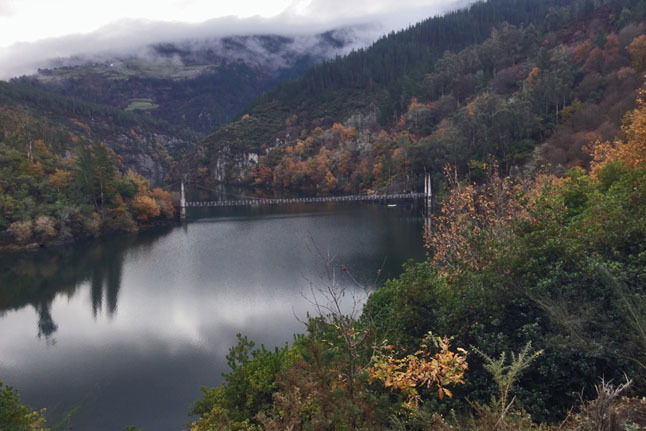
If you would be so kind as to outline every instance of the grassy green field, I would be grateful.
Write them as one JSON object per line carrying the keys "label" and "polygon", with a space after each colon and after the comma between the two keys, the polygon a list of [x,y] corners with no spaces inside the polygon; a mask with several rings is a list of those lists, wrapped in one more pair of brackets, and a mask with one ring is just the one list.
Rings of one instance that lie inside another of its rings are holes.
{"label": "grassy green field", "polygon": [[130,99],[130,105],[125,109],[128,111],[148,111],[156,109],[160,106],[155,104],[152,99],[147,99],[143,98],[141,99]]}

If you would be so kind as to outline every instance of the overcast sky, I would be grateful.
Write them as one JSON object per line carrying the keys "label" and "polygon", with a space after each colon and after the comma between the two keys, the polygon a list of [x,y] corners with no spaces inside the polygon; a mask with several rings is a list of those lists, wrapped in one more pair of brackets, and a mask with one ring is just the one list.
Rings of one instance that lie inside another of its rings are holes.
{"label": "overcast sky", "polygon": [[428,17],[465,4],[467,0],[208,0],[0,0],[0,78],[24,72],[47,59],[110,50],[117,52],[156,42],[176,41],[180,39],[214,37],[234,34],[275,33],[288,35],[318,32],[345,25],[370,24],[371,39],[389,31],[399,29]]}

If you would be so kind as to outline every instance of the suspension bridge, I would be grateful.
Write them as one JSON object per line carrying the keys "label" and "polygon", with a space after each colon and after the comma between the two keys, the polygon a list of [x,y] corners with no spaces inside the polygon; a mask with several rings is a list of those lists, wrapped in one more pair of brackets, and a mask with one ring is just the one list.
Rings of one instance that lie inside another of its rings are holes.
{"label": "suspension bridge", "polygon": [[406,200],[423,200],[427,208],[430,207],[432,195],[430,174],[425,175],[424,192],[397,193],[395,194],[372,194],[356,195],[334,196],[310,197],[286,198],[248,198],[232,200],[200,201],[186,201],[184,183],[181,183],[180,200],[180,218],[185,220],[187,208],[198,207],[247,207],[265,205],[279,205],[301,203],[347,202],[382,202],[386,203],[390,202]]}

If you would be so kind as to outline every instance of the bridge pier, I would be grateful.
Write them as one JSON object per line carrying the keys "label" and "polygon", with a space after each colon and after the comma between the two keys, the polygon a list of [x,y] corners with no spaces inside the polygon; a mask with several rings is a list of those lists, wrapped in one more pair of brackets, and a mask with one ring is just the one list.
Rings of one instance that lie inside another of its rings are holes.
{"label": "bridge pier", "polygon": [[426,233],[430,234],[432,227],[432,217],[431,219],[432,211],[432,191],[431,176],[429,172],[425,172],[424,200],[425,212],[426,216],[425,219],[424,228]]}
{"label": "bridge pier", "polygon": [[186,207],[187,205],[185,195],[185,190],[183,181],[181,182],[180,201],[180,221],[184,222],[185,220],[186,222]]}
{"label": "bridge pier", "polygon": [[424,199],[425,209],[428,216],[431,212],[432,200],[432,193],[431,174],[428,172],[425,173],[424,190]]}

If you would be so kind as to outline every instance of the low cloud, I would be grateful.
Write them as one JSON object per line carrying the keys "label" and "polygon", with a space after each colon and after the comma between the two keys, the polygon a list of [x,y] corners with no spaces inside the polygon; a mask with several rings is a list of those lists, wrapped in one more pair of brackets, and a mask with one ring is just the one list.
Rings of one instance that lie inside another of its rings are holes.
{"label": "low cloud", "polygon": [[[37,69],[50,67],[54,64],[63,64],[116,57],[135,56],[149,57],[154,54],[151,45],[170,43],[189,48],[226,37],[256,35],[279,35],[291,38],[293,50],[314,50],[313,54],[324,58],[345,53],[349,50],[367,46],[382,35],[394,30],[403,28],[427,18],[467,4],[467,0],[446,0],[427,5],[417,0],[408,0],[406,8],[398,4],[394,6],[362,0],[355,2],[344,0],[317,0],[306,2],[296,0],[293,6],[281,15],[271,18],[252,17],[248,18],[225,17],[209,20],[199,24],[137,20],[122,20],[103,27],[89,34],[77,34],[27,43],[20,43],[0,49],[0,80],[35,73]],[[342,52],[330,50],[317,43],[315,35],[335,29],[340,37],[346,38],[346,44]],[[272,53],[251,45],[248,51],[255,55]],[[7,5],[0,0],[0,14]]]}
{"label": "low cloud", "polygon": [[7,17],[12,15],[13,13],[13,9],[11,6],[10,1],[4,0],[0,0],[0,17]]}

